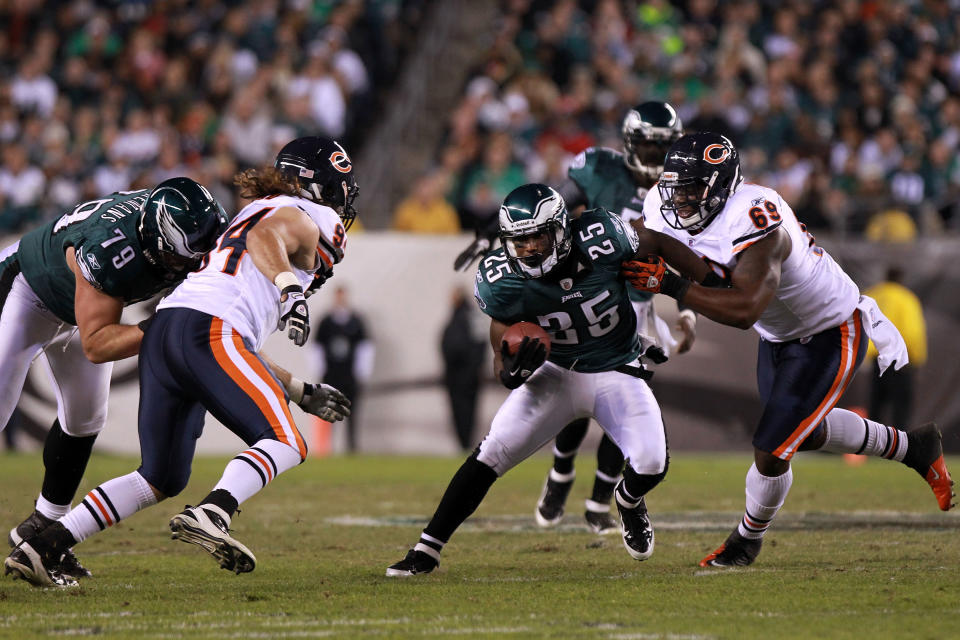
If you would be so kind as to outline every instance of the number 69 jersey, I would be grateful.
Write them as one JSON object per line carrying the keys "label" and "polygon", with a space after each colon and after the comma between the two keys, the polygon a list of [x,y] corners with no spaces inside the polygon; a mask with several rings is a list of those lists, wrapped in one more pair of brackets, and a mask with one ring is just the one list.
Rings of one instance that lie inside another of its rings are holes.
{"label": "number 69 jersey", "polygon": [[476,277],[475,296],[480,307],[487,315],[506,324],[524,321],[537,323],[551,335],[550,361],[564,368],[588,373],[612,370],[639,357],[641,348],[636,328],[636,317],[628,295],[627,286],[619,276],[621,262],[634,256],[638,244],[635,232],[615,215],[603,209],[585,211],[577,220],[571,221],[572,251],[565,263],[539,279],[525,279],[514,274],[510,268],[502,247],[490,253],[481,261]]}
{"label": "number 69 jersey", "polygon": [[317,270],[329,271],[342,260],[346,243],[346,234],[338,214],[331,208],[301,198],[279,195],[255,200],[241,210],[218,240],[216,247],[206,257],[200,269],[189,274],[186,280],[159,304],[157,308],[189,308],[218,317],[231,326],[258,351],[266,338],[277,329],[279,317],[279,292],[275,285],[259,270],[247,254],[247,236],[254,226],[277,210],[286,207],[296,208],[306,213],[320,230],[315,270],[302,270],[294,267],[293,272],[304,291],[309,287]]}
{"label": "number 69 jersey", "polygon": [[859,288],[825,250],[815,244],[813,237],[798,220],[790,207],[773,189],[747,183],[742,185],[728,200],[722,211],[699,234],[693,235],[667,225],[660,211],[662,201],[658,189],[651,190],[644,204],[645,226],[676,238],[706,260],[727,282],[743,251],[780,227],[789,235],[792,246],[790,253],[782,265],[780,282],[773,298],[753,327],[761,337],[772,342],[785,342],[813,335],[839,325],[848,319],[859,301]]}

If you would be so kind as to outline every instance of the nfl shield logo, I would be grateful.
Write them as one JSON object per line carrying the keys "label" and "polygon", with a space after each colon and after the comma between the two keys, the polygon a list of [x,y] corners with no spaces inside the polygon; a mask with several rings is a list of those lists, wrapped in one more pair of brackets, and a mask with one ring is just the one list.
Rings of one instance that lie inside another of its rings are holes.
{"label": "nfl shield logo", "polygon": [[568,291],[572,289],[573,283],[572,278],[564,278],[560,280],[560,285],[563,290]]}

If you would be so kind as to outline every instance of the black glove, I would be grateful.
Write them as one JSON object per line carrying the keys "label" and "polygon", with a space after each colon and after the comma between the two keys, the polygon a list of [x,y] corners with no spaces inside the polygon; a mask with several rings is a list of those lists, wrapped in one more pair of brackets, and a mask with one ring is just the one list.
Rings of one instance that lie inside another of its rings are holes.
{"label": "black glove", "polygon": [[333,276],[333,272],[332,268],[326,272],[322,267],[314,273],[313,279],[308,287],[304,292],[304,297],[308,298],[318,291],[321,286],[330,278]]}
{"label": "black glove", "polygon": [[668,361],[668,357],[661,347],[657,345],[651,345],[643,352],[642,356],[648,359],[655,364],[661,364]]}
{"label": "black glove", "polygon": [[342,393],[331,385],[304,383],[303,397],[296,404],[306,412],[314,415],[328,422],[335,422],[350,416],[351,401]]}
{"label": "black glove", "polygon": [[491,240],[485,237],[477,237],[468,247],[457,256],[454,263],[454,269],[457,271],[466,271],[470,267],[474,260],[481,256],[489,250],[491,246]]}
{"label": "black glove", "polygon": [[525,335],[515,355],[509,354],[509,347],[506,341],[501,342],[501,352],[503,367],[500,373],[500,381],[509,389],[515,389],[522,385],[533,372],[546,361],[547,354],[546,347],[537,339],[532,339]]}
{"label": "black glove", "polygon": [[309,317],[309,311],[302,287],[298,285],[290,285],[281,290],[280,303],[280,315],[277,329],[282,330],[289,324],[288,337],[298,346],[303,346],[306,342],[310,332]]}

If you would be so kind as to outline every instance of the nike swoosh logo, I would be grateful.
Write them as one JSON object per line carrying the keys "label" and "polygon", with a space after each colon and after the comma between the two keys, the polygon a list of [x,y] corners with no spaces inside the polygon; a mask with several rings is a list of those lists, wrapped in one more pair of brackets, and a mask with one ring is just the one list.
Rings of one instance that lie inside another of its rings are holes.
{"label": "nike swoosh logo", "polygon": [[932,467],[930,467],[930,471],[934,477],[931,479],[935,481],[941,478],[940,474]]}

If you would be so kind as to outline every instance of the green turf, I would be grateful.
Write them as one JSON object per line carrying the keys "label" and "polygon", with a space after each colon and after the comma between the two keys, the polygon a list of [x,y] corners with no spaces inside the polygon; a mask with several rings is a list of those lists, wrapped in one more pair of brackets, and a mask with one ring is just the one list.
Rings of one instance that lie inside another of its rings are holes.
{"label": "green turf", "polygon": [[[655,555],[643,564],[631,560],[617,537],[597,538],[578,526],[592,475],[592,461],[584,458],[562,530],[543,532],[532,526],[532,512],[549,459],[537,456],[498,481],[475,516],[448,544],[440,570],[428,576],[406,580],[386,579],[383,571],[413,544],[460,460],[365,457],[314,460],[288,473],[249,502],[234,522],[236,536],[255,551],[259,564],[254,573],[238,576],[222,571],[199,549],[170,540],[166,524],[184,503],[201,498],[217,480],[227,457],[197,460],[190,486],[181,496],[138,515],[78,546],[76,552],[96,576],[72,590],[39,590],[8,577],[0,581],[0,637],[63,636],[233,638],[358,636],[413,637],[454,634],[462,637],[725,638],[949,638],[960,633],[960,516],[938,513],[931,493],[915,473],[897,464],[872,459],[862,468],[847,467],[838,457],[807,455],[796,460],[794,488],[754,567],[730,571],[700,570],[696,561],[721,542],[740,516],[748,457],[676,454],[666,481],[648,499],[657,532]],[[26,515],[39,484],[39,455],[0,457],[0,522],[10,527]],[[83,489],[134,469],[134,460],[95,456]]]}

